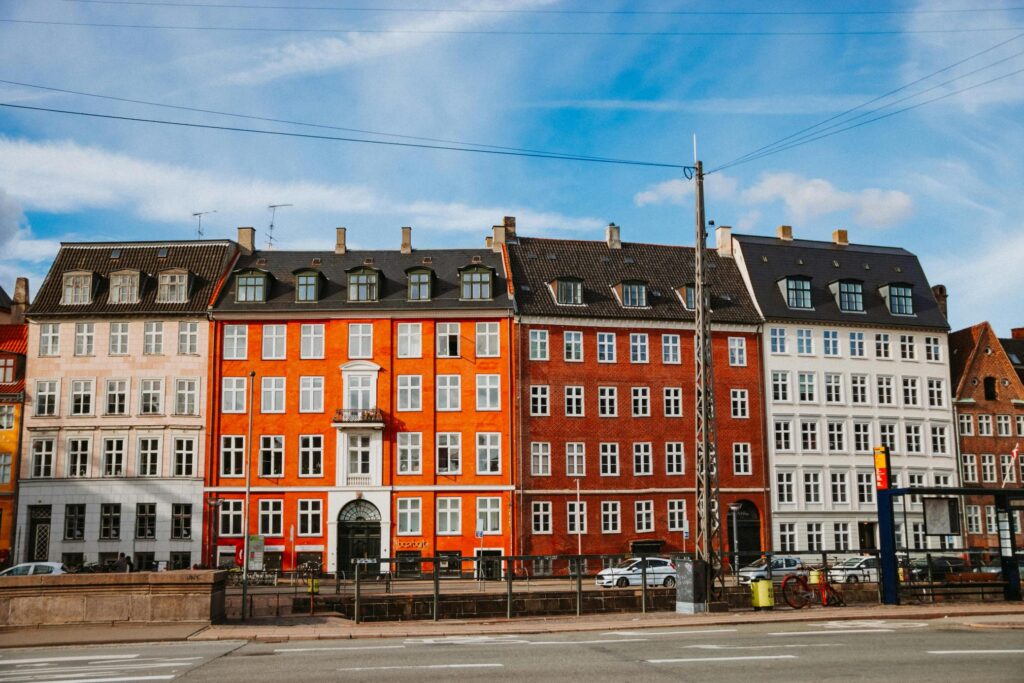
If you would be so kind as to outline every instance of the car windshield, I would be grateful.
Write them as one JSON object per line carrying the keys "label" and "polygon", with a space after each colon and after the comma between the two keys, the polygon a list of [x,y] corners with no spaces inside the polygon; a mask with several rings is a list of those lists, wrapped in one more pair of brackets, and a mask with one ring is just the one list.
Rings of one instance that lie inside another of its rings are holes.
{"label": "car windshield", "polygon": [[624,560],[617,564],[615,568],[618,569],[628,569],[632,567],[640,561],[633,559],[627,559],[629,560]]}
{"label": "car windshield", "polygon": [[744,567],[741,569],[761,569],[766,566],[767,562],[764,557],[759,559]]}
{"label": "car windshield", "polygon": [[863,560],[860,558],[848,558],[836,566],[843,567],[855,567]]}

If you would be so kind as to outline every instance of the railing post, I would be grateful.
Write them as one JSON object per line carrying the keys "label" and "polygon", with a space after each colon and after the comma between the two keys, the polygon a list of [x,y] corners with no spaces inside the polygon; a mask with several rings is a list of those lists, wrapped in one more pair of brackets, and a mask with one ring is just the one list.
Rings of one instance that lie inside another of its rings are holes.
{"label": "railing post", "polygon": [[641,581],[642,613],[646,613],[647,605],[647,560],[646,556],[641,556]]}
{"label": "railing post", "polygon": [[439,621],[439,580],[440,568],[438,559],[435,556],[433,567],[433,621]]}
{"label": "railing post", "polygon": [[577,616],[582,615],[582,568],[580,556],[577,556],[576,563],[576,590]]}
{"label": "railing post", "polygon": [[506,558],[506,581],[507,603],[507,618],[511,620],[513,611],[513,563],[511,558]]}
{"label": "railing post", "polygon": [[361,564],[356,564],[355,567],[354,592],[354,623],[359,624],[360,620],[360,574]]}
{"label": "railing post", "polygon": [[934,603],[935,600],[934,595],[934,581],[932,569],[932,557],[930,552],[926,553],[927,572],[929,587],[930,602]]}

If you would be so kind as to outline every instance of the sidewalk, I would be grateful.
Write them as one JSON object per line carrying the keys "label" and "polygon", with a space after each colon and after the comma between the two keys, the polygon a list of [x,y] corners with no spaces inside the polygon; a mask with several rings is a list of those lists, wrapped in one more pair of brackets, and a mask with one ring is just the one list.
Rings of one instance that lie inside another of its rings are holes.
{"label": "sidewalk", "polygon": [[617,631],[642,628],[674,628],[748,624],[897,619],[906,620],[979,617],[978,627],[999,628],[1024,628],[1024,603],[1001,603],[992,603],[854,607],[835,609],[782,610],[770,612],[739,611],[712,614],[684,615],[668,612],[537,618],[390,622],[355,624],[344,618],[329,615],[253,620],[247,623],[232,623],[207,626],[200,624],[111,624],[80,626],[56,626],[0,631],[0,648],[144,642],[237,640],[271,642],[341,639],[384,638],[429,638],[513,634],[546,634],[586,631]]}

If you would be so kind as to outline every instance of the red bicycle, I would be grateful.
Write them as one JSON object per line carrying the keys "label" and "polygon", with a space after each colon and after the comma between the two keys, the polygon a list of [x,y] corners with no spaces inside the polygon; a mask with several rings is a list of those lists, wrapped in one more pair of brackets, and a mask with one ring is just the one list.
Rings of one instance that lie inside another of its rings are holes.
{"label": "red bicycle", "polygon": [[826,607],[840,607],[846,604],[842,596],[827,579],[827,572],[823,571],[819,573],[818,584],[810,584],[805,576],[794,574],[790,574],[785,577],[781,585],[781,592],[786,603],[793,609],[800,609],[807,606],[820,597],[821,604]]}

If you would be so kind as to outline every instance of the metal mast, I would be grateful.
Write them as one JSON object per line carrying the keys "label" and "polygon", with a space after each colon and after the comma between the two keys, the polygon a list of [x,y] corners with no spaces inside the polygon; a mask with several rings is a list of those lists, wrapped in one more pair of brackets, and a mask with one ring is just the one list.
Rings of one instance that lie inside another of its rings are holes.
{"label": "metal mast", "polygon": [[202,224],[202,216],[210,214],[217,213],[217,210],[210,210],[208,211],[200,211],[192,213],[192,217],[197,218],[197,238],[202,239],[204,235]]}
{"label": "metal mast", "polygon": [[716,441],[710,313],[710,296],[706,289],[707,279],[705,213],[702,161],[696,161],[695,177],[696,185],[695,295],[694,302],[696,316],[695,325],[695,379],[696,389],[695,412],[695,433],[696,511],[697,519],[695,541],[696,559],[707,562],[707,595],[709,600],[716,587],[724,587],[721,552],[722,548],[718,468]]}
{"label": "metal mast", "polygon": [[278,208],[290,207],[294,204],[273,204],[268,206],[268,208],[271,212],[271,220],[268,228],[267,241],[267,245],[268,249],[272,249],[273,247],[276,212]]}

